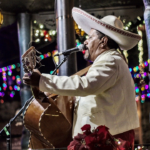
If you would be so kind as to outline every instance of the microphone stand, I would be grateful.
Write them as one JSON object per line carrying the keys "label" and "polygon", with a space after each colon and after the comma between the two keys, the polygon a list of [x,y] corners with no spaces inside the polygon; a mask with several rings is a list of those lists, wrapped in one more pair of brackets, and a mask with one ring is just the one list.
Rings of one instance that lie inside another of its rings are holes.
{"label": "microphone stand", "polygon": [[[0,137],[3,131],[4,133],[5,131],[6,136],[7,148],[7,150],[12,150],[11,139],[11,125],[16,118],[21,115],[24,110],[32,100],[34,97],[35,96],[31,96],[31,98],[27,100],[25,104],[24,105],[16,115],[11,119],[10,119],[9,123],[4,126],[4,127],[0,132]],[[53,75],[55,75],[57,71],[57,68],[58,70],[61,66],[67,59],[69,55],[70,54],[66,55],[60,64],[56,65],[56,67],[52,74]]]}
{"label": "microphone stand", "polygon": [[7,149],[7,150],[11,150],[12,149],[11,146],[11,125],[16,118],[20,115],[21,115],[23,111],[26,107],[27,105],[28,107],[28,105],[31,101],[33,99],[33,95],[29,100],[27,100],[25,104],[15,116],[11,119],[10,119],[9,123],[4,126],[4,128],[0,131],[0,135],[1,135],[3,131],[4,131],[6,135]]}

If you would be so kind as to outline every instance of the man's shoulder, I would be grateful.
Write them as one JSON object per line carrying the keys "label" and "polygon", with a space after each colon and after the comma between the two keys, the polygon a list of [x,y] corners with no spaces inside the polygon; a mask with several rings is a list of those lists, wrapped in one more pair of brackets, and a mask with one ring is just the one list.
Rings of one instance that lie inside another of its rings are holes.
{"label": "man's shoulder", "polygon": [[[100,61],[114,61],[114,57],[112,56],[115,55],[116,51],[115,50],[109,50],[102,53],[101,55],[98,56],[94,62],[95,63]],[[112,55],[112,54],[114,54]]]}
{"label": "man's shoulder", "polygon": [[109,62],[114,61],[122,61],[123,60],[124,61],[120,53],[117,51],[113,49],[112,50],[108,50],[108,51],[103,53],[103,54],[98,56],[95,62],[95,63],[99,61],[106,61],[108,62],[111,61]]}

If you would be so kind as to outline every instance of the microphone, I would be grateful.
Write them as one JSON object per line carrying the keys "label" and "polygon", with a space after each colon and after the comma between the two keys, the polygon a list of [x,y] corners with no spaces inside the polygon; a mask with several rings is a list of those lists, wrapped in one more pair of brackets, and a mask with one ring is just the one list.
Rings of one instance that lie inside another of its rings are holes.
{"label": "microphone", "polygon": [[72,53],[85,50],[87,49],[86,45],[82,44],[78,45],[80,46],[70,49],[69,49],[65,51],[55,54],[54,56],[58,56],[62,55],[66,56]]}

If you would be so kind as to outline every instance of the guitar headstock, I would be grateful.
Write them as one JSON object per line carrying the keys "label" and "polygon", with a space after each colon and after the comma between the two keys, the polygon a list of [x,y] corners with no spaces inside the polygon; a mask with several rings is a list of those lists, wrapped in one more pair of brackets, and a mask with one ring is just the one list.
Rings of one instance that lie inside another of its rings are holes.
{"label": "guitar headstock", "polygon": [[32,73],[33,69],[35,69],[37,62],[39,65],[43,65],[39,62],[41,61],[41,57],[36,56],[36,52],[41,53],[39,52],[35,49],[36,48],[32,46],[32,47],[29,48],[22,56],[22,60],[24,71],[27,73]]}

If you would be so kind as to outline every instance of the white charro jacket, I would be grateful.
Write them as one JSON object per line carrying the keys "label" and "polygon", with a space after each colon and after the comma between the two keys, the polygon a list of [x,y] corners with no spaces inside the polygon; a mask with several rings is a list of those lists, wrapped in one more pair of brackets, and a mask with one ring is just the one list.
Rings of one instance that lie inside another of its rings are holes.
{"label": "white charro jacket", "polygon": [[104,52],[98,56],[89,70],[85,76],[81,77],[77,75],[71,76],[72,77],[42,74],[40,80],[39,87],[41,91],[53,93],[61,95],[70,96],[79,96],[76,102],[77,106],[74,113],[73,132],[73,136],[77,135],[78,133],[82,133],[81,127],[86,124],[90,124],[92,128],[96,127],[100,125],[104,125],[108,127],[111,134],[114,135],[139,127],[139,122],[137,112],[137,108],[135,100],[135,96],[134,83],[130,73],[127,65],[118,52],[113,49]]}

